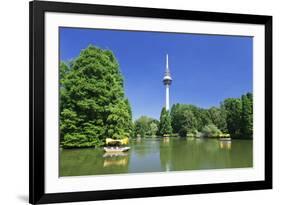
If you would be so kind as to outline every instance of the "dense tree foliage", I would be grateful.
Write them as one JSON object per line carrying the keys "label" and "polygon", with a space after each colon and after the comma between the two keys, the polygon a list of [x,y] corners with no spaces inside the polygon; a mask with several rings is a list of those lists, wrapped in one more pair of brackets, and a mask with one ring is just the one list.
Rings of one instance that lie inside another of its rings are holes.
{"label": "dense tree foliage", "polygon": [[242,123],[241,126],[241,130],[243,134],[246,137],[252,137],[253,133],[253,98],[251,93],[247,93],[246,95],[242,95],[242,99],[241,97],[242,103],[242,114],[241,119]]}
{"label": "dense tree foliage", "polygon": [[224,109],[223,110],[221,106],[220,108],[214,107],[209,108],[211,109],[207,109],[208,115],[209,120],[208,121],[214,125],[220,130],[223,132],[228,132],[227,128],[226,117],[226,113]]}
{"label": "dense tree foliage", "polygon": [[226,112],[226,119],[227,129],[229,133],[233,137],[239,137],[241,133],[241,120],[242,108],[241,99],[235,98],[229,98],[223,101],[223,108]]}
{"label": "dense tree foliage", "polygon": [[134,137],[152,137],[156,136],[158,129],[159,122],[155,119],[145,116],[141,116],[141,117],[137,119],[134,123]]}
{"label": "dense tree foliage", "polygon": [[228,98],[223,101],[219,107],[212,107],[208,109],[199,108],[193,105],[183,104],[174,104],[171,109],[171,122],[173,133],[177,133],[181,136],[217,136],[223,133],[229,133],[231,137],[248,138],[252,138],[253,128],[253,101],[251,92],[246,94],[247,95],[242,95],[241,98]]}
{"label": "dense tree foliage", "polygon": [[187,134],[196,133],[198,129],[198,127],[203,127],[203,122],[206,118],[203,117],[204,113],[200,113],[200,112],[196,107],[192,105],[182,104],[176,104],[172,106],[171,111],[171,123],[173,130],[174,133],[178,133],[181,136],[186,136]]}
{"label": "dense tree foliage", "polygon": [[164,108],[163,107],[161,112],[160,119],[159,128],[158,132],[160,136],[170,136],[172,134],[172,130],[170,114],[169,111],[168,111]]}
{"label": "dense tree foliage", "polygon": [[118,63],[112,52],[108,50],[103,50],[91,45],[83,50],[77,58],[68,65],[62,62],[60,65],[60,130],[61,144],[65,147],[69,148],[74,147],[85,147],[98,146],[103,144],[106,137],[119,139],[130,136],[132,129],[132,113],[129,102],[125,97],[123,85],[123,79],[119,69]]}

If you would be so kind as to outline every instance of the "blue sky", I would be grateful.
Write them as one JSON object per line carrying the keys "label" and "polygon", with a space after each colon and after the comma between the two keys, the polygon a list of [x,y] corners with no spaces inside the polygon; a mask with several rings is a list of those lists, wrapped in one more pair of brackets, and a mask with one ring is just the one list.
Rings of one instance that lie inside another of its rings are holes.
{"label": "blue sky", "polygon": [[178,103],[193,104],[204,108],[208,108],[212,106],[218,106],[223,99],[230,97],[238,97],[247,92],[252,92],[252,87],[253,81],[252,77],[253,73],[252,69],[253,41],[252,37],[212,35],[186,34],[151,32],[145,32],[110,30],[84,29],[73,28],[60,28],[60,60],[67,61],[72,59],[78,56],[81,50],[92,44],[100,48],[112,50],[119,62],[121,71],[124,76],[125,92],[131,104],[134,120],[144,114],[158,119],[162,108],[165,104],[165,88],[162,81],[165,70],[165,55],[169,54],[169,62],[171,74],[173,80],[170,90],[170,104]]}

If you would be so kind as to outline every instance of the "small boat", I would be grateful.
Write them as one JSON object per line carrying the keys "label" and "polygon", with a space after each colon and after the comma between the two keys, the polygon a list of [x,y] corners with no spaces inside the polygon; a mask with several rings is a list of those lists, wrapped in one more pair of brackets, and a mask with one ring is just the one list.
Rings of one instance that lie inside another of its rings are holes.
{"label": "small boat", "polygon": [[129,150],[131,148],[129,147],[104,147],[104,151],[112,153],[113,152],[125,152]]}

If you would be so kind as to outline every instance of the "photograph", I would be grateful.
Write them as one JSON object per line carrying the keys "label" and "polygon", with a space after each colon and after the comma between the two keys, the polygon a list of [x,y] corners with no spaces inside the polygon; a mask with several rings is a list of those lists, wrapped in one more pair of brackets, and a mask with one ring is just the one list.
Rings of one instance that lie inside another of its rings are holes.
{"label": "photograph", "polygon": [[272,189],[273,185],[272,166],[272,62],[272,16],[261,13],[252,14],[248,12],[233,13],[226,9],[218,12],[211,9],[191,10],[187,8],[171,9],[158,6],[152,8],[148,5],[144,7],[63,2],[31,1],[29,5],[29,198],[30,204],[74,202],[182,195]]}
{"label": "photograph", "polygon": [[146,173],[159,172],[192,171],[218,169],[248,169],[253,167],[253,87],[253,36],[203,34],[197,33],[186,33],[105,29],[97,28],[59,27],[59,137],[59,177],[96,175]]}

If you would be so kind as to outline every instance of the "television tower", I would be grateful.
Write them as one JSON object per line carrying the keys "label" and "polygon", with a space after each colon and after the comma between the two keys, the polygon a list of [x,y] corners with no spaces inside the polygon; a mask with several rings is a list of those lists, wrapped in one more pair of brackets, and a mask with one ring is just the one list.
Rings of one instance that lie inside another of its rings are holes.
{"label": "television tower", "polygon": [[163,77],[163,82],[165,86],[166,92],[166,105],[165,103],[166,107],[165,106],[167,112],[169,109],[169,88],[171,84],[172,80],[169,68],[168,55],[167,53],[166,56],[166,68],[164,78]]}

